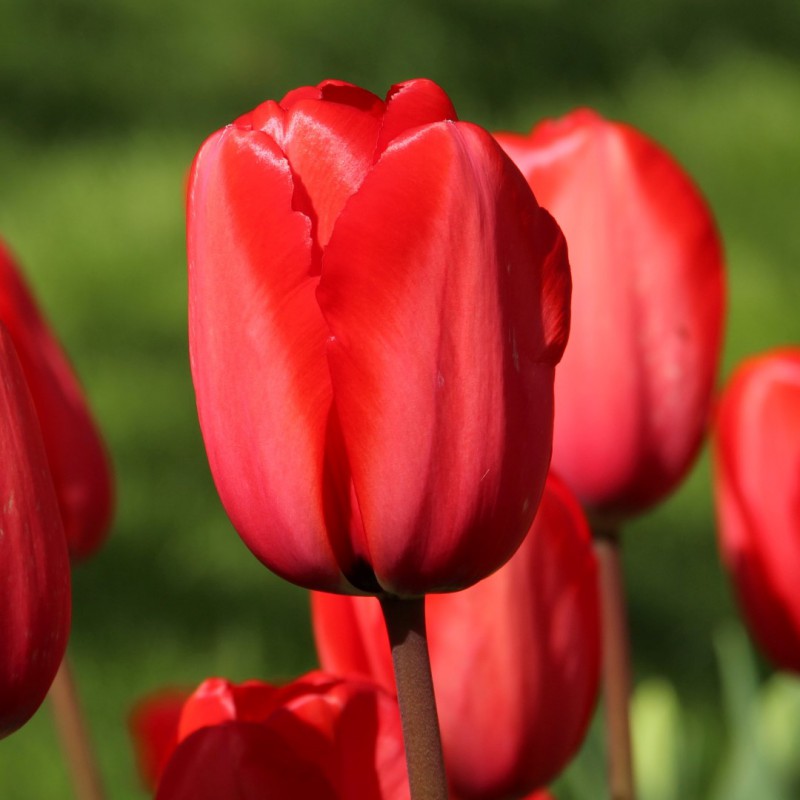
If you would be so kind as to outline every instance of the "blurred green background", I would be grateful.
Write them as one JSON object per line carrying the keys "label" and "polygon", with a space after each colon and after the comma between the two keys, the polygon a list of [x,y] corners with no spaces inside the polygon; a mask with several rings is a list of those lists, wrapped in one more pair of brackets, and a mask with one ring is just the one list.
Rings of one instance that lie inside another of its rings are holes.
{"label": "blurred green background", "polygon": [[[585,103],[638,126],[669,147],[695,177],[716,211],[729,258],[729,312],[724,374],[744,355],[800,339],[800,240],[797,217],[800,206],[800,5],[790,0],[608,0],[602,3],[547,0],[440,0],[436,3],[298,0],[289,3],[195,0],[5,0],[0,14],[0,232],[16,255],[74,362],[105,433],[117,471],[118,509],[111,538],[95,559],[75,569],[72,654],[111,799],[142,799],[124,724],[134,699],[162,685],[193,685],[210,674],[285,680],[315,665],[304,593],[270,576],[246,550],[228,524],[212,486],[197,425],[187,359],[183,185],[190,160],[205,136],[259,102],[329,76],[352,80],[382,95],[391,83],[419,75],[434,78],[450,93],[462,117],[492,128],[526,130],[537,120]],[[720,774],[740,745],[734,731],[755,731],[747,714],[731,719],[732,696],[762,706],[800,754],[800,735],[781,715],[791,704],[766,699],[768,670],[729,623],[735,615],[728,585],[717,562],[707,457],[680,493],[657,512],[633,525],[625,541],[640,728],[647,731],[643,800],[733,798]],[[26,728],[0,743],[0,798],[19,800],[71,797],[46,705]],[[560,798],[602,798],[604,789],[586,776],[603,772],[596,738],[561,785]],[[678,785],[668,764],[677,743],[691,750],[691,781]],[[800,797],[779,783],[742,796],[745,800]]]}

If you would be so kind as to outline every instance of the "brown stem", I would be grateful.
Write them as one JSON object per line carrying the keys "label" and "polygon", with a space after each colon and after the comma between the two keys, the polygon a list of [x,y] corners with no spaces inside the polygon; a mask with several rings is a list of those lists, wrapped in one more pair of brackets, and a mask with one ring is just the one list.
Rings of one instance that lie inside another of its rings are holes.
{"label": "brown stem", "polygon": [[105,796],[98,766],[94,757],[86,725],[81,710],[74,678],[66,654],[49,691],[57,731],[72,780],[75,796],[79,800],[104,800]]}
{"label": "brown stem", "polygon": [[603,646],[603,678],[608,758],[608,776],[611,800],[635,800],[636,795],[633,770],[629,712],[631,686],[630,648],[619,536],[616,531],[594,529],[595,547],[599,563]]}
{"label": "brown stem", "polygon": [[402,599],[392,597],[380,599],[391,646],[402,723],[412,800],[448,800],[448,791],[429,658],[425,625],[424,598]]}

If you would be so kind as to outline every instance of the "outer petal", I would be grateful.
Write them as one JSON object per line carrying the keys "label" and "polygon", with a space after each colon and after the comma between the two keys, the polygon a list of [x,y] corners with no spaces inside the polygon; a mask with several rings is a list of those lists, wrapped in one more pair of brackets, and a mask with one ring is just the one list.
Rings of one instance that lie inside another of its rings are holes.
{"label": "outer petal", "polygon": [[[328,351],[338,413],[365,532],[368,560],[384,590],[403,595],[463,588],[499,567],[517,547],[535,512],[548,465],[552,417],[552,374],[567,334],[569,276],[562,236],[550,218],[538,208],[518,172],[484,131],[464,123],[440,123],[395,140],[344,209],[326,252],[318,297],[332,333]],[[544,295],[553,307],[539,307]]]}
{"label": "outer petal", "polygon": [[229,127],[211,137],[199,152],[192,171],[188,217],[190,355],[200,421],[211,468],[221,498],[236,529],[255,554],[274,571],[298,584],[340,590],[347,587],[339,571],[339,560],[347,562],[347,553],[334,553],[334,546],[346,547],[346,523],[337,518],[337,506],[325,496],[325,454],[332,390],[323,346],[328,333],[314,296],[317,280],[312,274],[309,218],[293,210],[293,183],[289,164],[268,135]]}
{"label": "outer petal", "polygon": [[0,739],[14,731],[27,721],[44,699],[64,654],[70,627],[70,567],[62,521],[34,407],[9,332],[0,322],[0,643]]}
{"label": "outer petal", "polygon": [[777,666],[800,673],[800,491],[800,348],[769,353],[746,362],[737,371],[723,394],[718,410],[715,431],[716,498],[719,521],[719,540],[724,560],[731,574],[739,601],[753,635]]}
{"label": "outer petal", "polygon": [[14,266],[10,255],[0,242],[0,320],[7,326],[15,345],[36,409],[71,554],[75,558],[85,558],[98,548],[108,531],[113,505],[112,477],[104,446],[73,372],[60,346],[48,328],[19,272]]}
{"label": "outer petal", "polygon": [[150,790],[154,790],[178,742],[178,726],[182,710],[188,696],[188,691],[176,689],[168,689],[148,697],[137,704],[130,715],[129,727],[135,750],[138,770],[146,787]]}
{"label": "outer petal", "polygon": [[[577,501],[561,482],[550,477],[533,527],[514,557],[497,573],[463,592],[427,597],[427,619],[433,675],[448,771],[454,794],[462,800],[503,798],[543,786],[556,775],[576,752],[587,729],[596,698],[600,666],[600,628],[596,565],[586,522]],[[343,674],[367,674],[392,689],[391,656],[378,602],[370,598],[339,597],[316,593],[312,605],[315,639],[323,668]]]}
{"label": "outer petal", "polygon": [[569,346],[557,375],[553,467],[594,511],[613,517],[638,511],[658,501],[681,480],[696,453],[706,425],[721,343],[723,312],[723,277],[721,247],[709,209],[684,172],[662,149],[630,127],[606,121],[590,111],[578,111],[559,121],[541,123],[529,137],[501,135],[497,138],[525,174],[540,203],[554,214],[568,239],[574,284],[572,327]]}
{"label": "outer petal", "polygon": [[409,800],[410,793],[407,774],[399,709],[394,695],[370,681],[329,679],[328,683],[308,688],[271,715],[265,724],[298,752],[313,752],[315,764],[323,771],[341,799],[357,797],[361,800]]}
{"label": "outer petal", "polygon": [[159,785],[156,800],[219,800],[226,798],[241,800],[268,800],[272,798],[296,798],[300,800],[341,800],[313,762],[313,754],[304,754],[289,747],[269,729],[253,723],[229,722],[197,731],[179,745],[168,765]]}

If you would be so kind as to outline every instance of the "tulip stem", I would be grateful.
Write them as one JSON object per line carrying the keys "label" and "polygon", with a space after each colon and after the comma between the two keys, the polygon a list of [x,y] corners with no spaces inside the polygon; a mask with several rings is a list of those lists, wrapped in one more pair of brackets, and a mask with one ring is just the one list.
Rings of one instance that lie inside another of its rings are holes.
{"label": "tulip stem", "polygon": [[611,800],[635,800],[636,794],[634,780],[629,712],[631,689],[630,649],[621,555],[620,537],[616,530],[595,528],[593,532],[600,573],[603,656],[603,681],[607,744],[608,776]]}
{"label": "tulip stem", "polygon": [[50,689],[49,694],[62,751],[67,762],[77,800],[104,800],[105,796],[99,769],[93,753],[87,727],[80,706],[75,680],[66,655],[65,655]]}
{"label": "tulip stem", "polygon": [[380,600],[392,650],[395,678],[402,723],[412,800],[448,800],[448,790],[430,664],[425,623],[425,598],[404,599],[385,597]]}

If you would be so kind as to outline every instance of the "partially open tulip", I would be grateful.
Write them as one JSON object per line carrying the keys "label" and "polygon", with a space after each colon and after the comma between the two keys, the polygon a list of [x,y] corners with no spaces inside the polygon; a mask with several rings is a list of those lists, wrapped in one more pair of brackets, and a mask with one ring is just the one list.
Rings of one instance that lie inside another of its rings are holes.
{"label": "partially open tulip", "polygon": [[35,410],[10,335],[0,321],[0,739],[23,725],[41,704],[52,682],[65,650],[70,626],[70,582],[69,561],[63,527]]}
{"label": "partially open tulip", "polygon": [[[454,794],[464,800],[498,800],[543,787],[554,778],[576,752],[587,729],[596,699],[600,665],[600,651],[597,570],[587,524],[577,501],[560,480],[550,477],[533,527],[517,553],[501,570],[469,589],[453,594],[426,597],[431,661],[447,769]],[[323,668],[335,673],[369,675],[388,688],[393,688],[391,657],[378,603],[375,599],[314,593],[312,599],[315,639]]]}
{"label": "partially open tulip", "polygon": [[540,203],[553,214],[567,237],[574,285],[570,342],[557,374],[553,466],[596,517],[611,525],[652,505],[676,486],[690,467],[706,428],[720,351],[723,320],[723,264],[719,238],[708,207],[686,173],[662,148],[631,127],[606,120],[590,110],[579,110],[559,120],[542,122],[527,136],[500,133],[498,140],[526,176]]}
{"label": "partially open tulip", "polygon": [[174,693],[149,698],[133,713],[132,728],[141,760],[148,772],[157,762],[158,800],[198,800],[288,798],[305,800],[408,800],[409,794],[399,714],[395,697],[374,683],[363,680],[347,680],[314,671],[281,688],[255,680],[236,685],[221,679],[207,679],[178,709]]}
{"label": "partially open tulip", "polygon": [[100,545],[107,534],[112,510],[112,478],[104,446],[75,376],[65,355],[46,323],[10,254],[0,241],[0,320],[6,325],[15,345],[37,412],[72,559],[81,559],[93,553]]}
{"label": "partially open tulip", "polygon": [[417,80],[392,87],[385,101],[353,85],[332,81],[291,91],[280,103],[268,101],[209,138],[194,160],[188,199],[189,314],[190,354],[200,422],[215,483],[233,524],[253,552],[276,573],[303,586],[334,591],[412,596],[462,588],[489,574],[507,560],[521,542],[538,504],[551,451],[553,373],[567,338],[570,280],[563,237],[549,214],[540,209],[520,173],[484,129],[458,121],[446,93],[429,81]]}
{"label": "partially open tulip", "polygon": [[724,561],[731,575],[737,596],[753,636],[778,667],[800,673],[800,347],[773,351],[746,361],[738,368],[724,391],[719,404],[714,432],[714,453],[719,540]]}

